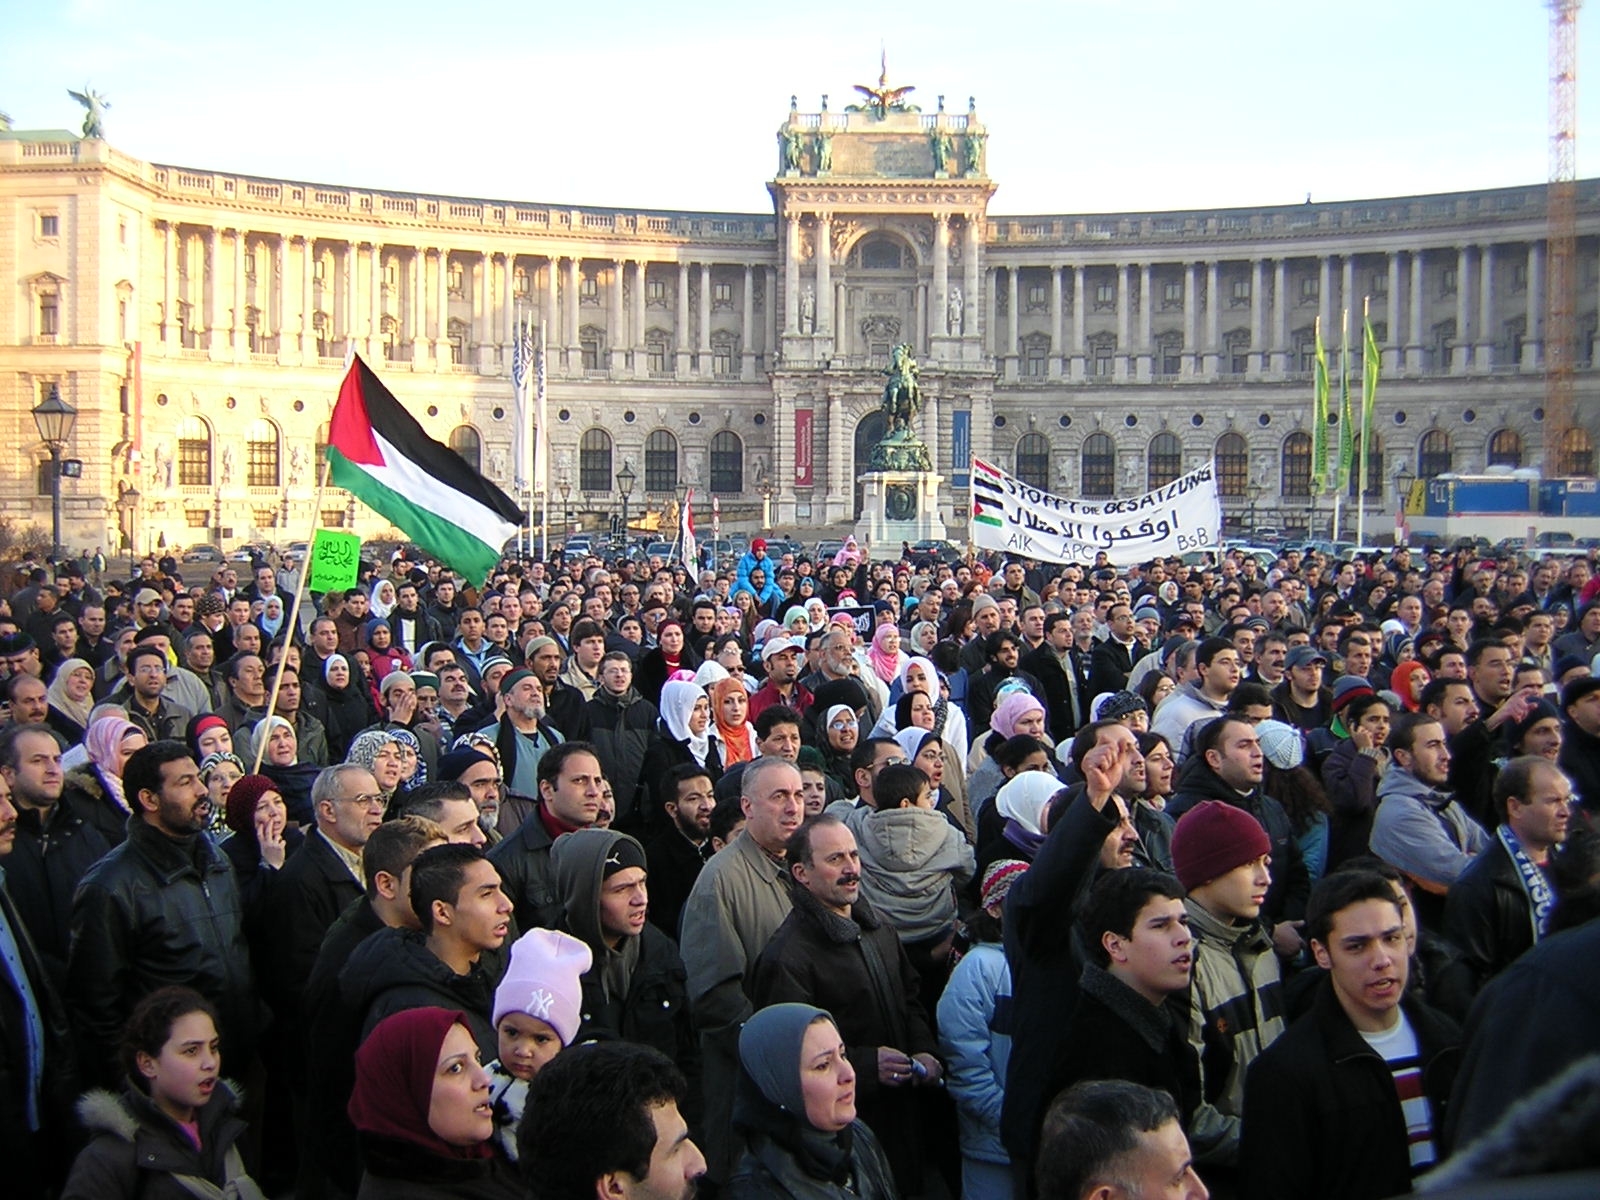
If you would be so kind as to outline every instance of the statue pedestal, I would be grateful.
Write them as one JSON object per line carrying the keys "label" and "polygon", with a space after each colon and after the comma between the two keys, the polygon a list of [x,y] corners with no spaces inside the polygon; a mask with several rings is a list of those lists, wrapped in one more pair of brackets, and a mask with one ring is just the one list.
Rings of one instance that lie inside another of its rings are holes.
{"label": "statue pedestal", "polygon": [[931,472],[881,470],[868,473],[860,477],[864,490],[863,513],[855,528],[856,536],[874,546],[897,545],[901,542],[915,543],[922,540],[945,540],[948,534],[938,508],[938,495],[942,477]]}

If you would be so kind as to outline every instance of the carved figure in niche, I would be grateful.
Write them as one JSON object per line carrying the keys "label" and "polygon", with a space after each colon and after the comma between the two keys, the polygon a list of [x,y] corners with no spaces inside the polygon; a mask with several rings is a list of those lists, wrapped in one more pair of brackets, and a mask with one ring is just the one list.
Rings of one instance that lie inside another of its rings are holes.
{"label": "carved figure in niche", "polygon": [[964,316],[964,304],[962,291],[959,286],[952,286],[947,301],[947,333],[953,336],[958,336],[962,333]]}
{"label": "carved figure in niche", "polygon": [[911,434],[913,423],[921,407],[918,368],[913,356],[913,347],[908,343],[901,343],[892,348],[890,365],[883,373],[889,376],[880,405],[887,417],[886,439],[900,431],[904,437]]}
{"label": "carved figure in niche", "polygon": [[107,97],[86,85],[82,92],[68,90],[70,96],[86,109],[86,113],[82,127],[82,136],[87,139],[92,138],[103,139],[105,135],[104,130],[104,113],[112,106]]}
{"label": "carved figure in niche", "polygon": [[797,173],[801,170],[803,154],[803,140],[799,130],[791,127],[785,130],[780,136],[781,153],[780,158],[780,171],[784,173]]}
{"label": "carved figure in niche", "polygon": [[813,288],[807,285],[802,292],[799,301],[799,315],[801,332],[806,333],[814,332],[816,315],[816,297]]}
{"label": "carved figure in niche", "polygon": [[937,130],[932,133],[930,138],[932,146],[934,164],[936,173],[948,173],[953,156],[953,140],[945,130]]}
{"label": "carved figure in niche", "polygon": [[977,176],[982,174],[984,142],[987,135],[979,133],[969,133],[964,140],[965,168],[965,174],[969,176]]}
{"label": "carved figure in niche", "polygon": [[506,478],[507,462],[507,456],[504,450],[498,447],[490,451],[489,459],[490,473],[492,478],[497,481],[502,481]]}
{"label": "carved figure in niche", "polygon": [[165,444],[157,444],[150,465],[150,482],[152,486],[163,489],[170,488],[172,479],[172,454]]}
{"label": "carved figure in niche", "polygon": [[302,445],[297,444],[291,448],[289,467],[289,486],[298,486],[302,481],[305,471],[307,459],[306,451]]}
{"label": "carved figure in niche", "polygon": [[234,469],[234,452],[231,443],[225,443],[223,449],[221,457],[221,467],[220,484],[225,486],[231,483]]}
{"label": "carved figure in niche", "polygon": [[814,136],[813,145],[816,161],[816,170],[819,175],[830,173],[832,168],[832,135],[823,132],[819,132]]}

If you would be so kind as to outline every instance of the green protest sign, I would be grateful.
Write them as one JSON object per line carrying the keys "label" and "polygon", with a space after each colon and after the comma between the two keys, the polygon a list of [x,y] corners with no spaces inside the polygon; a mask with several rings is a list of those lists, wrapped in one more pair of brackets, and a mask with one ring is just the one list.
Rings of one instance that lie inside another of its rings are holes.
{"label": "green protest sign", "polygon": [[359,535],[317,528],[310,552],[306,589],[314,594],[354,587],[358,579],[361,541]]}

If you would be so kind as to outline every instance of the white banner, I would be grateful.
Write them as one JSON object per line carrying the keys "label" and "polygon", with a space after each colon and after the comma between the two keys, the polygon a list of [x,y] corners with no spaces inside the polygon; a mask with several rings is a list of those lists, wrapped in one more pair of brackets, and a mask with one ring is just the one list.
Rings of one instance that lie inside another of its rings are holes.
{"label": "white banner", "polygon": [[971,536],[975,546],[1048,562],[1090,565],[1103,552],[1115,567],[1132,566],[1153,558],[1219,549],[1221,511],[1214,460],[1153,491],[1130,499],[1078,500],[1060,497],[1030,485],[981,460],[973,458]]}

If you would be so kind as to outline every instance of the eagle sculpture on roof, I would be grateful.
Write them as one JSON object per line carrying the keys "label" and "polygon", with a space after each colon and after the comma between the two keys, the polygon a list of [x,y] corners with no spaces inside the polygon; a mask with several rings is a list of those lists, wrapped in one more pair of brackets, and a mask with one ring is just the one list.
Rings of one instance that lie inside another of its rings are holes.
{"label": "eagle sculpture on roof", "polygon": [[847,106],[847,111],[866,111],[881,119],[889,112],[915,112],[919,109],[905,100],[906,96],[915,90],[914,86],[889,87],[886,60],[886,51],[881,51],[880,64],[880,76],[875,87],[867,85],[854,85],[854,90],[864,98],[865,103]]}

